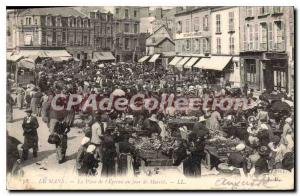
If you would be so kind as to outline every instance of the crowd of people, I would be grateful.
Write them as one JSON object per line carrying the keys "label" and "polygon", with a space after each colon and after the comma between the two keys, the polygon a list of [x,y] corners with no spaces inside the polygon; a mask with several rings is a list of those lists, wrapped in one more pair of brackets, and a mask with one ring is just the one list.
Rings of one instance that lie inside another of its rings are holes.
{"label": "crowd of people", "polygon": [[[24,109],[27,114],[22,124],[24,135],[21,160],[25,162],[28,158],[28,150],[32,148],[34,157],[38,156],[38,122],[36,117],[41,117],[43,122],[47,124],[50,135],[47,142],[56,146],[59,165],[64,163],[68,145],[68,134],[75,125],[82,129],[83,137],[77,153],[76,167],[80,175],[97,175],[98,168],[101,164],[101,175],[105,176],[120,175],[137,175],[141,166],[149,164],[149,160],[136,145],[141,137],[145,137],[153,141],[159,140],[163,143],[171,138],[173,142],[170,148],[169,158],[173,160],[172,165],[178,165],[183,164],[183,173],[187,176],[201,176],[201,165],[207,157],[207,153],[211,155],[211,168],[215,167],[221,172],[226,170],[237,171],[244,175],[253,175],[267,173],[275,169],[283,169],[291,171],[294,166],[294,140],[293,109],[272,109],[274,102],[280,102],[283,106],[286,100],[292,99],[284,91],[264,92],[258,97],[254,97],[254,90],[245,86],[237,91],[227,82],[219,86],[208,84],[209,79],[200,74],[188,72],[182,73],[153,65],[148,65],[132,63],[108,63],[79,65],[75,66],[73,61],[61,63],[46,62],[36,70],[37,80],[25,85],[19,84],[15,90],[16,100],[12,98],[11,94],[7,94],[7,120],[12,121],[12,107],[15,103],[18,109]],[[196,110],[177,110],[172,102],[171,106],[166,105],[162,107],[153,109],[145,108],[143,104],[147,99],[156,98],[161,104],[163,95],[167,98],[171,96],[183,98],[199,98],[208,97],[212,100],[226,98],[245,98],[255,104],[251,108],[245,109],[241,107],[224,111],[217,107],[200,108]],[[145,95],[145,100],[138,99],[133,104],[142,106],[140,110],[135,111],[128,107],[121,111],[114,108],[106,109],[95,109],[84,106],[90,95],[95,95],[97,104],[104,98],[108,98],[117,90],[123,93],[114,95],[114,97],[123,97],[129,99],[139,93]],[[235,147],[231,149],[227,149],[226,160],[222,161],[218,155],[218,148],[216,155],[207,149],[209,141],[215,138],[238,141]],[[67,110],[56,111],[51,104],[56,95],[65,95],[55,102],[66,108],[71,94],[81,96],[83,100]],[[169,121],[179,119],[175,127],[171,127]],[[189,119],[190,126],[185,123],[180,122],[180,119]],[[279,98],[275,101],[270,100],[270,95],[275,95]],[[187,133],[185,138],[183,133]]]}

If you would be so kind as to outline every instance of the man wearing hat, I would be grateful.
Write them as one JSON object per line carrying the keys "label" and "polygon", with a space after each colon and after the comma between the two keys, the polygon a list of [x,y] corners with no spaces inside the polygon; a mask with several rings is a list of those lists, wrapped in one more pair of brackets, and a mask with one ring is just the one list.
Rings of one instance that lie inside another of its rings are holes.
{"label": "man wearing hat", "polygon": [[231,152],[228,158],[228,164],[237,168],[242,168],[245,174],[247,170],[247,161],[245,157],[244,158],[244,153],[245,147],[246,147],[244,143],[239,143],[235,148],[236,152]]}
{"label": "man wearing hat", "polygon": [[59,143],[56,144],[56,152],[59,165],[65,161],[65,156],[67,148],[67,138],[68,140],[67,134],[70,130],[70,128],[68,124],[64,121],[57,121],[54,127],[54,133],[55,131],[58,135],[60,139]]}
{"label": "man wearing hat", "polygon": [[199,122],[194,125],[193,130],[188,136],[188,140],[187,153],[189,156],[184,160],[183,165],[184,175],[189,176],[201,176],[201,162],[205,155],[204,151],[205,145],[205,141],[208,135],[208,130],[203,123],[205,122],[205,121],[204,117],[200,117]]}
{"label": "man wearing hat", "polygon": [[207,120],[204,115],[202,116],[200,116],[198,122],[195,123],[192,130],[192,134],[194,132],[197,136],[202,137],[203,137],[203,138],[208,136],[209,132],[208,128],[206,126],[206,120]]}
{"label": "man wearing hat", "polygon": [[113,124],[108,124],[105,130],[105,131],[101,137],[101,146],[102,162],[103,164],[101,174],[103,176],[111,176],[115,174],[115,166],[116,150],[115,146],[114,139],[111,133],[115,130],[115,126],[111,125]]}
{"label": "man wearing hat", "polygon": [[33,157],[37,157],[38,145],[38,138],[37,129],[39,126],[38,122],[36,117],[32,116],[32,110],[30,109],[28,109],[25,111],[27,115],[23,120],[22,126],[23,130],[24,140],[22,156],[23,161],[28,159],[28,155],[29,149],[33,148]]}
{"label": "man wearing hat", "polygon": [[255,168],[255,174],[257,175],[265,173],[267,173],[269,172],[268,165],[268,158],[270,151],[267,146],[260,146],[258,150],[259,158],[254,162]]}

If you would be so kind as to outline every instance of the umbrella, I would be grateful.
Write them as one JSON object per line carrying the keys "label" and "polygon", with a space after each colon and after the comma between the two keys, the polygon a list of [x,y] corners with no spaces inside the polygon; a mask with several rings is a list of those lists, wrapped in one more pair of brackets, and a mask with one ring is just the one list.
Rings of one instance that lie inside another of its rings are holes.
{"label": "umbrella", "polygon": [[288,103],[280,101],[278,101],[274,102],[271,106],[271,110],[274,111],[290,111],[291,109],[290,105]]}
{"label": "umbrella", "polygon": [[124,91],[120,89],[117,89],[113,91],[112,94],[112,95],[117,96],[125,96],[125,92]]}

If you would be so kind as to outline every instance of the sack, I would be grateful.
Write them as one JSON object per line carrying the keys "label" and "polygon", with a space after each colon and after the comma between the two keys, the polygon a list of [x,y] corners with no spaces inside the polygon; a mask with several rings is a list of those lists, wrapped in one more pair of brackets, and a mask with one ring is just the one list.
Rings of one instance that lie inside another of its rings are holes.
{"label": "sack", "polygon": [[48,143],[51,144],[59,144],[60,142],[60,137],[57,135],[59,134],[53,133],[49,135],[48,139]]}

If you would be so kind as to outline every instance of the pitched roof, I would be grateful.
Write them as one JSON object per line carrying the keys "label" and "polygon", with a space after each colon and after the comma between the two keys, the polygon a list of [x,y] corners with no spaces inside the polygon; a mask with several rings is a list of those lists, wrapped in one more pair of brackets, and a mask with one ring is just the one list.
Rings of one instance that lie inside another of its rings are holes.
{"label": "pitched roof", "polygon": [[168,28],[164,25],[161,26],[157,29],[151,34],[145,39],[147,39],[153,35],[157,32],[162,28],[164,27],[167,32],[171,38],[172,40],[173,38],[172,33],[169,32]]}
{"label": "pitched roof", "polygon": [[26,10],[19,15],[23,16],[29,13],[33,15],[59,15],[65,17],[73,16],[77,17],[78,16],[82,17],[86,17],[85,15],[75,9],[71,7],[49,7],[45,8],[31,8]]}
{"label": "pitched roof", "polygon": [[157,46],[164,42],[165,40],[169,40],[173,45],[175,45],[174,41],[173,41],[169,38],[167,37],[165,37],[159,40],[155,43],[149,44],[146,45],[149,46]]}

